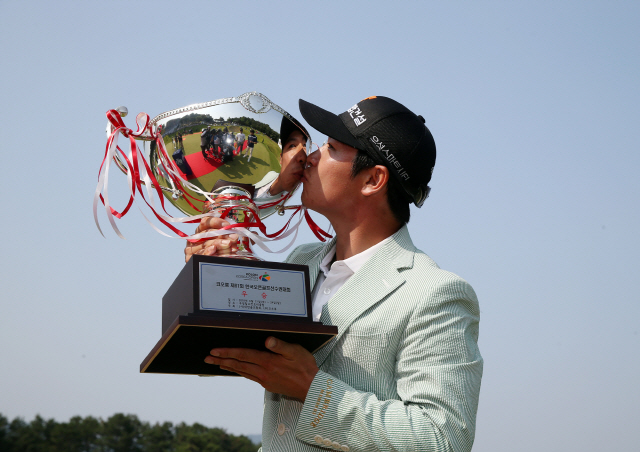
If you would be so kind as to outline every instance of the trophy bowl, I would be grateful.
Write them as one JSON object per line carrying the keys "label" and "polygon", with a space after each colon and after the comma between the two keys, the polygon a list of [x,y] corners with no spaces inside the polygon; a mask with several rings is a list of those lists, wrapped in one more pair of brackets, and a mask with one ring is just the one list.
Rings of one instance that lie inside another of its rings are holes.
{"label": "trophy bowl", "polygon": [[[239,187],[254,186],[255,192],[251,195],[260,198],[259,205],[270,205],[259,210],[259,218],[265,218],[278,210],[277,200],[286,201],[283,192],[290,194],[296,189],[306,162],[306,150],[311,148],[310,135],[300,123],[261,93],[249,92],[240,96],[192,105],[163,113],[152,119],[150,124],[160,132],[165,147],[170,155],[170,161],[166,162],[166,156],[159,152],[155,140],[149,147],[148,159],[154,175],[171,203],[186,215],[198,215],[205,211],[204,204],[207,200],[204,193],[212,193],[219,180],[227,182],[227,186]],[[283,148],[283,144],[296,131],[304,140],[304,144],[288,150]],[[282,191],[275,192],[263,189],[272,185],[276,178],[285,183],[278,184]],[[168,166],[173,168],[188,184],[181,183],[167,170]],[[286,157],[286,151],[298,154]]]}

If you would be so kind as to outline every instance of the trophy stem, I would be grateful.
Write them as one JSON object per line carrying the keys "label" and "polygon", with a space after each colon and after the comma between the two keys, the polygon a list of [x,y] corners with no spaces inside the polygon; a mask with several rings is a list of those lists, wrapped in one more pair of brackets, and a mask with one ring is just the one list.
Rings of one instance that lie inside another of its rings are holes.
{"label": "trophy stem", "polygon": [[[211,195],[213,202],[206,205],[207,210],[228,221],[233,225],[238,224],[247,229],[250,227],[244,224],[256,222],[255,213],[258,209],[251,197],[251,193],[240,187],[231,185],[220,187],[213,191]],[[247,237],[243,236],[239,236],[236,244],[238,251],[232,254],[216,256],[259,261],[264,260],[255,255],[251,247],[251,240]],[[230,229],[230,233],[234,232]]]}
{"label": "trophy stem", "polygon": [[264,260],[255,255],[251,247],[251,240],[247,237],[240,237],[237,242],[238,246],[238,250],[234,255],[229,255],[229,257],[233,257],[243,259],[261,261]]}

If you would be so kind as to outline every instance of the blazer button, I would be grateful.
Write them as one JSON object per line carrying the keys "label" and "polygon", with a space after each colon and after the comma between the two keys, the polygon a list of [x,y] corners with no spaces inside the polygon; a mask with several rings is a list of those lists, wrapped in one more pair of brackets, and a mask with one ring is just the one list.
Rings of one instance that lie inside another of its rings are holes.
{"label": "blazer button", "polygon": [[341,445],[337,442],[333,442],[332,445],[333,448],[337,450],[341,450]]}
{"label": "blazer button", "polygon": [[332,441],[329,439],[324,439],[323,441],[324,445],[328,447],[332,447]]}
{"label": "blazer button", "polygon": [[278,435],[282,436],[285,432],[286,431],[286,427],[285,424],[281,423],[277,425],[277,431]]}
{"label": "blazer button", "polygon": [[341,448],[342,451],[345,452],[349,452],[350,448],[346,445],[342,445]]}
{"label": "blazer button", "polygon": [[317,434],[314,438],[315,441],[320,444],[323,444],[323,440],[322,436],[318,435]]}

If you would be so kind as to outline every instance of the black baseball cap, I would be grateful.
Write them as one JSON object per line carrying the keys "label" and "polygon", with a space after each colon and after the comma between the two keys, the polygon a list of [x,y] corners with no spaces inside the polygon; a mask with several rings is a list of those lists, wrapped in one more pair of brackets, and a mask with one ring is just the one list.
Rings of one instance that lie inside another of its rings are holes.
{"label": "black baseball cap", "polygon": [[334,139],[367,153],[378,164],[384,165],[401,185],[410,199],[417,207],[421,207],[430,192],[429,182],[436,162],[436,148],[434,140],[423,117],[415,114],[401,104],[387,97],[373,96],[359,102],[342,114],[336,115],[301,99],[299,105],[302,116],[309,124],[320,132]]}
{"label": "black baseball cap", "polygon": [[308,141],[310,136],[306,129],[293,117],[289,118],[287,116],[283,116],[281,123],[280,133],[280,137],[283,147],[285,142],[291,134],[293,132],[297,130],[303,133]]}

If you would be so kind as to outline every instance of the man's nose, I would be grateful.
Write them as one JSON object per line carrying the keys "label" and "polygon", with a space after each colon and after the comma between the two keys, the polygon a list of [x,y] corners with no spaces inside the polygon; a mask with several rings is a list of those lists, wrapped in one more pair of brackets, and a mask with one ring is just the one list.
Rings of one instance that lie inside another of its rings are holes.
{"label": "man's nose", "polygon": [[320,150],[316,150],[307,156],[306,161],[308,166],[314,165],[313,166],[317,165],[320,155]]}

